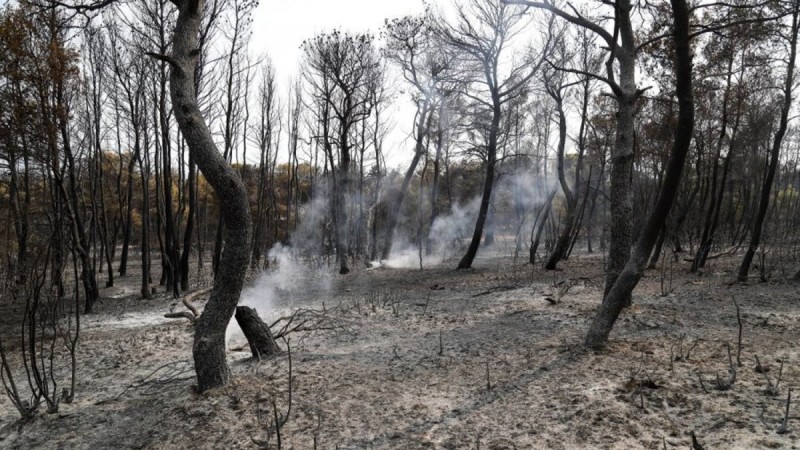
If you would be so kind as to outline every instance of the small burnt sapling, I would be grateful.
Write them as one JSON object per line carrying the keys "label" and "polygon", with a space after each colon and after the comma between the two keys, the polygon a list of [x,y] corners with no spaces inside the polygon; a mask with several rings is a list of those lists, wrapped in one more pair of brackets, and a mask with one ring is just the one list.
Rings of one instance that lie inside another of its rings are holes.
{"label": "small burnt sapling", "polygon": [[773,384],[772,380],[767,373],[770,369],[761,364],[759,359],[757,355],[755,355],[756,365],[754,371],[763,375],[767,383],[767,387],[765,391],[768,395],[773,396],[777,396],[779,393],[780,382],[781,382],[784,363],[782,359],[780,362],[780,367],[777,376],[776,380]]}
{"label": "small burnt sapling", "polygon": [[790,387],[788,391],[785,412],[783,421],[777,432],[779,434],[784,434],[788,433],[788,426],[789,414],[791,402],[791,396],[792,390]]}
{"label": "small burnt sapling", "polygon": [[[275,395],[271,397],[272,414],[272,418],[266,418],[267,422],[267,427],[265,439],[258,439],[252,436],[250,438],[253,443],[259,448],[267,449],[272,448],[270,442],[274,436],[276,440],[274,449],[281,450],[283,441],[281,431],[288,421],[291,415],[292,409],[293,386],[294,382],[292,367],[292,354],[289,339],[285,339],[285,343],[287,348],[288,368],[288,396],[286,414],[279,413]],[[313,439],[315,450],[317,447],[317,433],[315,432]],[[262,410],[258,409],[256,410],[260,422],[262,418]]]}

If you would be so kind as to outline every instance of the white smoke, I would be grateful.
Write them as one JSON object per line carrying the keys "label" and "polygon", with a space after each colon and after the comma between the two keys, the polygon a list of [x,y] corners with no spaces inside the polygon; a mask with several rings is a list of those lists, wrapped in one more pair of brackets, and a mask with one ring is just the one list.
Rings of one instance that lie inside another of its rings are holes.
{"label": "white smoke", "polygon": [[293,249],[306,256],[317,256],[323,254],[323,238],[324,232],[332,233],[332,224],[330,220],[330,194],[328,188],[328,180],[319,180],[314,190],[314,194],[309,202],[300,206],[299,211],[300,219],[290,237]]}
{"label": "white smoke", "polygon": [[[270,265],[255,281],[243,290],[239,304],[255,308],[261,317],[268,323],[289,312],[301,302],[309,303],[331,291],[335,276],[331,271],[313,269],[305,261],[323,254],[323,235],[332,233],[330,218],[330,195],[326,181],[318,184],[311,202],[300,207],[300,221],[291,237],[291,247],[276,244],[268,253]],[[401,232],[396,232],[388,260],[372,262],[372,267],[407,268],[420,269],[420,256],[424,267],[430,267],[461,256],[472,235],[482,197],[478,195],[466,202],[453,204],[449,212],[436,218],[425,236],[412,240],[425,242],[426,237],[430,240],[432,252],[428,254]],[[512,232],[521,228],[529,230],[533,217],[532,210],[543,203],[552,184],[544,177],[534,175],[525,169],[502,177],[495,188],[493,199],[493,227],[496,234]],[[226,343],[244,344],[242,332],[233,318],[227,330]],[[430,206],[424,199],[419,206],[426,212]],[[348,205],[355,205],[358,200],[348,196]]]}
{"label": "white smoke", "polygon": [[[275,320],[283,313],[288,313],[296,303],[314,301],[313,295],[330,291],[333,283],[332,275],[328,272],[311,270],[299,257],[297,250],[277,243],[268,253],[269,265],[254,282],[243,289],[240,300],[239,305],[248,306],[256,309],[260,317],[267,323]],[[231,342],[242,343],[244,338],[242,333],[236,321],[232,318],[226,333],[226,342],[230,346]]]}
{"label": "white smoke", "polygon": [[[533,218],[531,212],[543,204],[551,187],[547,177],[534,175],[528,170],[520,170],[501,177],[493,192],[492,209],[493,216],[491,225],[496,234],[515,235],[518,229],[526,230],[531,227]],[[431,241],[431,254],[422,253],[422,267],[435,265],[462,255],[472,236],[482,196],[477,195],[464,204],[455,203],[448,214],[438,216],[430,228],[428,237]],[[372,263],[373,267],[382,266],[393,268],[420,268],[420,252],[418,246],[396,232],[389,259]]]}
{"label": "white smoke", "polygon": [[[478,195],[463,205],[457,203],[453,205],[449,214],[438,216],[434,221],[427,236],[431,241],[432,252],[428,254],[424,249],[422,253],[422,267],[436,265],[450,258],[457,256],[472,234],[481,199]],[[406,238],[396,233],[389,258],[375,265],[380,265],[391,268],[420,268],[420,250],[418,246],[409,242]]]}

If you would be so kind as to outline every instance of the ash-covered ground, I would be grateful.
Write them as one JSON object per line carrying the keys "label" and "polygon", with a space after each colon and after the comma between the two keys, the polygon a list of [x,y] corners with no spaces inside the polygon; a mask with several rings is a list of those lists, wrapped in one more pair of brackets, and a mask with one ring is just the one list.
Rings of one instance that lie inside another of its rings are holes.
{"label": "ash-covered ground", "polygon": [[[575,255],[552,273],[503,255],[478,258],[473,270],[457,271],[451,259],[422,269],[358,266],[352,273],[341,277],[318,261],[314,270],[295,260],[290,276],[281,268],[253,278],[242,298],[270,322],[305,307],[323,315],[312,328],[289,334],[292,370],[290,386],[288,353],[263,361],[253,361],[236,327],[229,329],[229,359],[234,381],[229,388],[200,395],[195,394],[191,355],[192,327],[186,320],[163,318],[164,313],[184,308],[166,295],[147,301],[137,299],[137,277],[133,274],[105,292],[95,314],[83,319],[78,357],[78,385],[75,401],[21,424],[6,396],[0,398],[0,448],[278,448],[273,417],[287,414],[291,389],[291,409],[280,433],[282,448],[367,449],[690,448],[692,431],[704,448],[797,448],[800,444],[800,422],[794,402],[789,410],[788,432],[780,435],[788,391],[800,382],[798,343],[800,336],[800,300],[796,284],[777,282],[732,284],[736,260],[716,259],[705,275],[687,275],[684,261],[675,264],[670,292],[668,269],[663,287],[661,271],[649,271],[634,293],[634,306],[623,313],[605,351],[586,351],[580,345],[588,323],[601,298],[603,277],[602,255]],[[4,344],[16,338],[12,317],[20,311],[5,304]],[[717,390],[717,379],[729,380],[728,346],[736,369],[736,380],[728,390]],[[736,364],[738,325],[734,297],[741,308],[742,330],[741,367]],[[777,395],[768,395],[766,378],[775,383],[782,360],[783,368]],[[18,351],[11,346],[10,361],[18,366]],[[756,372],[756,355],[768,373]]]}

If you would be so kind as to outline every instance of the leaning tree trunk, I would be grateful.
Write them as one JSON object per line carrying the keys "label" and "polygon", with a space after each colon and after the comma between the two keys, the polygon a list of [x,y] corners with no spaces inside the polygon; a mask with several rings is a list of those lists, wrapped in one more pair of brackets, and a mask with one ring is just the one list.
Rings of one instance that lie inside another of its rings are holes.
{"label": "leaning tree trunk", "polygon": [[[577,185],[574,193],[568,185],[565,175],[564,164],[564,155],[566,142],[567,132],[566,118],[563,106],[563,101],[560,90],[553,88],[550,93],[551,97],[555,100],[557,106],[558,116],[559,138],[557,152],[557,171],[558,179],[566,200],[566,216],[563,222],[561,231],[554,248],[544,267],[547,270],[555,270],[559,261],[565,258],[570,242],[575,223],[577,204]],[[576,171],[580,174],[580,169],[576,166]]]}
{"label": "leaning tree trunk", "polygon": [[[493,185],[494,185],[497,143],[497,138],[499,131],[499,127],[501,112],[500,102],[499,98],[493,98],[493,116],[487,146],[486,174],[484,182],[482,197],[476,222],[471,242],[466,253],[459,262],[457,269],[470,269],[476,255],[482,238],[484,226],[486,221],[491,200]],[[492,97],[496,97],[495,93]]]}
{"label": "leaning tree trunk", "polygon": [[591,324],[585,340],[585,346],[592,348],[603,347],[616,320],[642,275],[649,256],[661,229],[664,225],[680,186],[680,182],[685,160],[689,150],[694,123],[694,109],[692,87],[692,59],[689,41],[689,10],[685,0],[671,0],[674,21],[673,34],[675,49],[676,92],[679,106],[678,122],[675,129],[673,146],[665,177],[657,200],[637,243],[634,252],[607,294]]}
{"label": "leaning tree trunk", "polygon": [[411,162],[405,174],[400,190],[396,193],[391,206],[387,211],[386,235],[382,243],[381,252],[381,259],[388,259],[390,254],[394,234],[401,208],[418,163],[425,151],[424,141],[429,127],[426,127],[430,106],[430,97],[426,96],[423,104],[420,108],[417,119],[415,142],[415,152]]}
{"label": "leaning tree trunk", "polygon": [[172,66],[170,77],[171,96],[176,120],[196,164],[219,198],[221,214],[225,217],[225,243],[210,299],[197,322],[194,337],[193,354],[199,392],[227,385],[231,376],[225,357],[225,331],[237,305],[243,284],[247,264],[251,223],[247,192],[239,175],[221,155],[205,122],[197,102],[194,79],[195,67],[197,62],[198,34],[202,18],[204,0],[172,0],[179,10],[174,32],[172,57],[157,55],[162,59],[168,60]]}
{"label": "leaning tree trunk", "polygon": [[235,318],[247,340],[252,353],[253,359],[260,359],[280,353],[280,349],[274,339],[269,327],[258,315],[255,309],[245,306],[236,306]]}
{"label": "leaning tree trunk", "polygon": [[790,51],[784,88],[784,97],[778,129],[774,138],[768,170],[763,182],[758,209],[749,246],[742,261],[737,277],[739,282],[747,281],[750,266],[756,250],[759,246],[764,222],[768,211],[770,195],[778,165],[781,145],[787,129],[788,117],[792,101],[792,91],[794,84],[794,75],[798,30],[798,11],[800,7],[800,2],[794,2],[792,14],[792,24],[790,42]]}
{"label": "leaning tree trunk", "polygon": [[541,241],[541,237],[551,211],[553,200],[557,192],[557,186],[554,186],[549,193],[544,205],[543,204],[539,213],[538,213],[532,229],[532,238],[529,253],[529,262],[532,266],[536,264],[536,257],[539,245]]}

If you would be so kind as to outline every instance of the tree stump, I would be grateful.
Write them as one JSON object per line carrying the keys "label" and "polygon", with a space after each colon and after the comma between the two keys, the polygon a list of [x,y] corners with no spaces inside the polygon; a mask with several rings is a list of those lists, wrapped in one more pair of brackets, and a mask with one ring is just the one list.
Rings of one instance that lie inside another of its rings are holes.
{"label": "tree stump", "polygon": [[280,353],[281,351],[273,337],[269,327],[258,315],[255,309],[245,306],[237,306],[235,314],[235,318],[239,326],[243,332],[247,340],[252,353],[253,358],[259,359]]}

